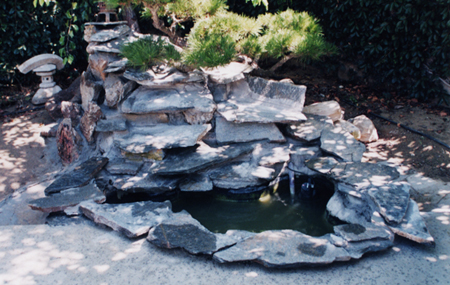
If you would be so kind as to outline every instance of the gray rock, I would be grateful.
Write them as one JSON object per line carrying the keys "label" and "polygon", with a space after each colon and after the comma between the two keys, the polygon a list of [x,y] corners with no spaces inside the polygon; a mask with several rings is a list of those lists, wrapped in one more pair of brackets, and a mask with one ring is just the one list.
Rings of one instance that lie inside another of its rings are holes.
{"label": "gray rock", "polygon": [[221,66],[213,68],[202,68],[202,71],[209,76],[209,78],[212,82],[220,84],[225,84],[244,79],[245,78],[244,73],[248,73],[253,70],[252,66],[246,63],[232,62],[224,66]]}
{"label": "gray rock", "polygon": [[206,124],[210,123],[214,116],[214,111],[215,109],[209,112],[204,112],[197,109],[189,109],[185,111],[182,112],[187,123],[191,124],[192,125],[199,125]]}
{"label": "gray rock", "polygon": [[88,105],[88,109],[86,109],[84,114],[80,121],[80,128],[81,132],[89,143],[93,142],[93,136],[96,126],[97,121],[103,116],[101,109],[97,104],[93,102],[89,102]]}
{"label": "gray rock", "polygon": [[268,102],[273,102],[274,104],[278,104],[287,108],[288,109],[294,109],[300,112],[303,110],[304,102],[305,102],[306,86],[302,85],[295,85],[288,83],[271,80],[266,80],[262,78],[258,77],[248,77],[248,84],[250,89],[253,93],[258,94],[260,98],[265,98],[269,99]]}
{"label": "gray rock", "polygon": [[217,105],[217,110],[228,122],[245,123],[292,123],[306,120],[306,116],[301,113],[301,109],[292,108],[292,104],[280,104],[276,102],[276,99],[272,100],[262,98],[257,100],[249,99],[242,99],[238,101],[233,99],[230,99]]}
{"label": "gray rock", "polygon": [[373,215],[373,211],[366,199],[362,199],[351,195],[347,195],[337,190],[328,202],[326,207],[327,211],[330,215],[339,219],[342,221],[353,224],[365,225],[371,221]]}
{"label": "gray rock", "polygon": [[187,192],[204,192],[213,190],[213,184],[212,182],[208,176],[204,174],[196,174],[192,175],[189,175],[187,178],[180,182],[179,189],[180,187],[180,191]]}
{"label": "gray rock", "polygon": [[194,149],[190,149],[174,154],[167,155],[167,157],[153,169],[153,172],[160,175],[168,175],[191,174],[204,169],[236,158],[253,150],[253,145],[249,144],[235,145],[228,145],[217,147],[211,147],[201,142],[198,147]]}
{"label": "gray rock", "polygon": [[268,140],[274,142],[286,142],[285,138],[275,124],[240,123],[240,124],[229,122],[223,118],[218,116],[215,121],[216,123],[216,130],[215,128],[217,142],[225,144],[227,143],[248,142],[259,140]]}
{"label": "gray rock", "polygon": [[122,112],[125,113],[141,114],[146,113],[171,112],[176,111],[184,111],[190,109],[195,109],[201,112],[209,113],[213,113],[216,107],[211,94],[202,87],[197,85],[183,90],[178,90],[174,88],[168,89],[153,89],[143,86],[140,87],[131,94],[122,104]]}
{"label": "gray rock", "polygon": [[84,202],[80,204],[80,209],[84,215],[85,215],[96,223],[106,225],[114,230],[122,233],[131,238],[135,238],[147,234],[150,229],[158,224],[164,218],[171,214],[171,205],[170,201],[160,202],[144,201],[146,202],[140,202],[124,204],[104,204],[100,205],[92,202]]}
{"label": "gray rock", "polygon": [[119,60],[111,62],[108,64],[107,65],[103,72],[106,73],[113,73],[118,72],[125,71],[126,67],[128,63],[128,59],[124,58]]}
{"label": "gray rock", "polygon": [[321,149],[338,157],[344,161],[349,161],[360,162],[364,153],[366,149],[365,145],[359,142],[349,133],[345,131],[341,128],[327,128],[323,130],[322,135],[320,139],[321,145],[320,144]]}
{"label": "gray rock", "polygon": [[339,127],[348,132],[353,136],[356,140],[361,141],[361,130],[357,127],[351,123],[347,121],[343,120],[339,120],[334,123],[335,127]]}
{"label": "gray rock", "polygon": [[122,77],[114,74],[109,74],[106,79],[104,83],[105,95],[105,103],[108,107],[112,108],[116,108],[118,103],[129,94],[136,85],[135,81],[129,81]]}
{"label": "gray rock", "polygon": [[121,52],[121,48],[128,40],[129,39],[126,40],[122,38],[117,38],[115,39],[108,41],[110,42],[102,43],[90,42],[86,49],[86,50],[89,54],[100,53],[107,53],[120,54]]}
{"label": "gray rock", "polygon": [[[303,146],[293,147],[290,151],[290,158],[288,168],[298,173],[306,175],[314,175],[318,174],[318,172],[324,168],[323,165],[318,167],[318,163],[315,163],[313,167],[317,169],[317,172],[313,170],[306,165],[307,161],[317,157],[321,154],[320,148],[316,146],[308,147]],[[332,158],[329,158],[334,160],[336,164],[338,162]],[[326,160],[326,158],[321,158],[321,160]]]}
{"label": "gray rock", "polygon": [[110,64],[113,64],[121,61],[121,58],[115,54],[107,53],[95,53],[89,55],[89,61],[88,59],[89,64],[88,71],[92,72],[93,75],[96,81],[104,81],[106,78],[107,74],[105,71]]}
{"label": "gray rock", "polygon": [[132,175],[136,175],[142,166],[143,165],[143,161],[136,161],[120,158],[115,158],[117,159],[110,160],[106,166],[106,170],[110,173],[116,175],[116,174],[120,175],[125,174]]}
{"label": "gray rock", "polygon": [[355,242],[371,240],[376,239],[384,239],[393,240],[394,238],[393,234],[387,227],[383,227],[377,226],[370,224],[363,225],[357,224],[346,224],[342,225],[334,226],[334,232],[339,236],[346,240],[348,242]]}
{"label": "gray rock", "polygon": [[82,104],[83,110],[87,111],[88,110],[89,102],[97,101],[103,91],[103,85],[101,81],[95,81],[95,80],[92,75],[88,72],[83,72],[81,76],[80,89],[80,91],[82,99]]}
{"label": "gray rock", "polygon": [[103,30],[94,34],[89,38],[89,42],[98,42],[102,43],[107,42],[120,37],[123,36],[127,35],[132,30],[126,25],[120,25],[111,30],[112,29],[104,30]]}
{"label": "gray rock", "polygon": [[102,157],[94,157],[85,161],[74,168],[72,172],[64,174],[59,177],[51,184],[44,191],[46,196],[55,193],[71,188],[80,187],[87,185],[95,176],[107,163],[109,159]]}
{"label": "gray rock", "polygon": [[317,158],[313,158],[306,161],[305,165],[310,169],[323,174],[329,174],[335,167],[339,165],[339,163],[335,158],[331,157],[319,157]]}
{"label": "gray rock", "polygon": [[284,163],[289,160],[290,156],[290,150],[288,144],[282,144],[262,142],[260,143],[255,143],[252,154],[252,160],[256,162],[261,166],[273,166],[279,164]]}
{"label": "gray rock", "polygon": [[410,198],[410,190],[411,186],[405,182],[394,182],[381,186],[373,187],[368,190],[367,189],[368,193],[378,207],[378,210],[388,223],[397,224],[401,222],[407,210]]}
{"label": "gray rock", "polygon": [[123,178],[119,178],[115,181],[113,186],[116,188],[126,192],[137,193],[144,192],[154,194],[159,194],[167,192],[173,191],[177,188],[178,182],[182,177],[173,177],[169,178],[155,175],[152,175],[148,173],[142,173],[133,177]]}
{"label": "gray rock", "polygon": [[325,238],[316,238],[291,230],[282,230],[280,231],[266,231],[244,240],[231,247],[214,254],[213,258],[217,261],[223,263],[227,262],[254,261],[262,264],[267,267],[286,268],[298,267],[308,265],[313,265],[328,264],[337,261],[345,261],[351,258],[345,249],[333,245]]}
{"label": "gray rock", "polygon": [[360,130],[361,134],[361,138],[360,141],[368,143],[373,142],[378,140],[378,134],[376,129],[372,121],[364,115],[360,115],[350,120],[349,121]]}
{"label": "gray rock", "polygon": [[78,122],[80,114],[81,114],[81,108],[79,104],[71,102],[66,101],[62,101],[61,104],[61,113],[63,117],[64,118],[68,118],[72,119],[72,121]]}
{"label": "gray rock", "polygon": [[315,115],[306,115],[307,120],[299,123],[293,124],[288,125],[286,129],[289,135],[297,139],[307,141],[312,141],[320,138],[323,130],[328,126],[332,126],[333,124],[332,120],[327,117],[323,116]]}
{"label": "gray rock", "polygon": [[96,125],[95,131],[100,132],[108,132],[125,131],[127,130],[126,121],[125,119],[121,118],[114,118],[116,119],[111,119],[99,120]]}
{"label": "gray rock", "polygon": [[381,164],[373,163],[351,162],[345,163],[339,163],[332,168],[329,173],[333,179],[351,186],[355,189],[362,189],[366,187],[375,186],[381,186],[391,182],[396,179],[399,178],[400,174],[395,168],[390,166]]}
{"label": "gray rock", "polygon": [[145,153],[155,149],[164,149],[194,146],[210,129],[211,125],[179,125],[179,126],[160,124],[160,125],[138,129],[134,129],[131,133],[115,139],[115,144],[122,150],[133,153]]}
{"label": "gray rock", "polygon": [[192,254],[211,254],[225,247],[228,247],[236,243],[235,239],[229,236],[222,234],[215,234],[211,232],[204,227],[188,213],[185,211],[173,214],[151,229],[147,238],[148,241],[157,246],[165,248],[181,248]]}
{"label": "gray rock", "polygon": [[258,165],[250,162],[239,163],[229,164],[219,168],[215,169],[210,172],[209,176],[215,186],[220,188],[227,189],[238,189],[255,186],[259,186],[265,184],[268,180],[272,180],[277,177],[278,172],[275,169]]}
{"label": "gray rock", "polygon": [[430,234],[422,217],[421,217],[417,203],[410,199],[407,211],[401,223],[397,226],[389,225],[388,226],[394,233],[398,235],[419,243],[434,245],[434,238]]}
{"label": "gray rock", "polygon": [[29,202],[29,206],[34,210],[38,210],[47,213],[64,211],[66,209],[75,206],[84,201],[89,201],[91,200],[97,203],[102,203],[106,201],[106,198],[102,191],[94,184],[89,184],[83,187],[67,189],[54,194],[49,197],[40,198]]}
{"label": "gray rock", "polygon": [[328,101],[315,103],[304,107],[303,113],[308,114],[312,114],[316,115],[327,116],[334,122],[338,121],[343,119],[343,112],[338,102],[331,100],[333,101]]}
{"label": "gray rock", "polygon": [[141,85],[151,87],[159,87],[170,86],[174,84],[186,81],[190,78],[188,75],[177,70],[176,68],[162,65],[163,66],[154,67],[144,72],[139,71],[130,69],[127,69],[124,74],[124,77],[128,79],[136,82]]}

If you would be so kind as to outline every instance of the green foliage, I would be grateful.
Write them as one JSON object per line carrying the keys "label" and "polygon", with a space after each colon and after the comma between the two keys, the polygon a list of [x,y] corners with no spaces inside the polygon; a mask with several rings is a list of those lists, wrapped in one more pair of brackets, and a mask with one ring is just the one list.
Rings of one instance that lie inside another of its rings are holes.
{"label": "green foliage", "polygon": [[[228,12],[219,13],[213,17],[198,20],[188,37],[189,47],[185,54],[185,58],[188,64],[199,66],[203,65],[202,57],[208,55],[208,66],[215,66],[227,64],[232,60],[238,52],[256,59],[263,58],[273,58],[278,59],[287,55],[305,60],[311,59],[316,60],[325,55],[336,51],[331,44],[326,43],[322,36],[320,27],[314,19],[306,13],[299,13],[291,10],[276,14],[265,14],[256,19]],[[216,46],[223,43],[225,39],[232,41],[233,45],[229,44],[223,49]],[[235,46],[236,50],[233,54],[231,50]],[[202,56],[195,56],[200,53]]]}
{"label": "green foliage", "polygon": [[0,81],[10,81],[15,78],[24,83],[33,78],[29,76],[23,76],[16,70],[16,66],[36,55],[44,53],[53,53],[62,56],[67,64],[75,66],[81,62],[87,62],[86,44],[83,40],[83,23],[93,18],[95,4],[93,0],[82,0],[77,2],[49,0],[22,0],[20,1],[1,1],[0,6]]}
{"label": "green foliage", "polygon": [[130,65],[135,67],[139,67],[144,70],[151,66],[163,63],[168,63],[170,64],[179,61],[181,57],[180,53],[175,49],[173,45],[169,44],[159,37],[155,41],[152,36],[149,36],[127,44],[121,48],[121,55],[128,59]]}
{"label": "green foliage", "polygon": [[[282,0],[269,0],[270,11],[284,10],[288,7],[298,11],[307,11],[319,19],[324,30],[325,38],[336,45],[340,49],[343,61],[356,62],[367,75],[376,80],[378,85],[382,84],[407,96],[423,99],[431,98],[442,92],[436,83],[437,77],[445,77],[450,75],[450,8],[448,0],[399,0],[393,1],[371,0],[306,0],[302,1]],[[254,16],[264,12],[259,8],[242,4],[241,1],[228,0],[227,3],[232,11]],[[426,65],[432,70],[433,74],[428,73]]]}

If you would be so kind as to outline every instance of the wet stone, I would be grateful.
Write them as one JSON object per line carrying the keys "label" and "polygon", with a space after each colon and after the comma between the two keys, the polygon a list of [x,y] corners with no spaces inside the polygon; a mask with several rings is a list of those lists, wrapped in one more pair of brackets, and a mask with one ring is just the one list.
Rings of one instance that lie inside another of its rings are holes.
{"label": "wet stone", "polygon": [[419,209],[417,203],[410,199],[409,203],[408,208],[404,217],[400,224],[396,226],[388,225],[388,226],[394,233],[398,235],[419,243],[428,244],[434,244],[434,239],[430,234],[422,217],[420,214]]}
{"label": "wet stone", "polygon": [[170,178],[151,174],[147,173],[143,173],[138,175],[126,178],[119,178],[115,181],[113,186],[116,188],[126,192],[137,193],[143,192],[151,194],[161,194],[167,192],[174,191],[178,185],[178,181],[183,177]]}
{"label": "wet stone", "polygon": [[208,254],[210,255],[221,249],[232,245],[236,243],[235,239],[224,234],[215,234],[211,232],[204,227],[188,213],[185,211],[172,214],[150,230],[147,240],[153,244],[160,247],[172,249],[173,248],[181,248],[192,254]]}
{"label": "wet stone", "polygon": [[297,139],[307,141],[312,141],[320,138],[321,135],[324,128],[328,126],[332,126],[333,122],[328,117],[315,115],[306,115],[307,120],[299,123],[293,124],[288,125],[286,129],[290,136]]}
{"label": "wet stone", "polygon": [[143,161],[137,161],[129,160],[121,158],[115,158],[117,159],[110,160],[106,167],[106,170],[110,173],[116,175],[128,174],[129,175],[136,175],[142,166],[143,165]]}
{"label": "wet stone", "polygon": [[397,224],[401,222],[407,210],[409,202],[410,196],[410,190],[411,186],[405,182],[394,182],[381,186],[373,187],[368,190],[368,193],[378,207],[380,213],[385,219],[389,223]]}
{"label": "wet stone", "polygon": [[176,125],[158,124],[160,125],[131,130],[133,131],[129,134],[115,138],[115,144],[121,149],[127,152],[136,153],[145,153],[157,149],[165,149],[187,147],[193,146],[210,130],[211,126],[209,125]]}
{"label": "wet stone", "polygon": [[130,238],[135,238],[147,234],[150,229],[158,224],[164,218],[171,214],[171,204],[169,201],[161,202],[146,201],[144,202],[140,202],[121,204],[101,204],[101,205],[91,202],[84,202],[80,204],[80,209],[84,215],[96,223],[106,225],[114,230],[122,233]]}
{"label": "wet stone", "polygon": [[102,191],[94,184],[89,184],[83,187],[67,189],[54,194],[49,197],[40,198],[29,202],[29,206],[34,210],[38,210],[47,213],[63,211],[69,208],[77,205],[82,202],[91,200],[97,203],[101,203],[105,202],[106,198]]}
{"label": "wet stone", "polygon": [[337,261],[345,261],[351,258],[345,249],[333,245],[326,238],[315,238],[296,231],[289,230],[273,231],[266,231],[244,240],[231,247],[214,254],[213,258],[217,261],[222,263],[229,262],[253,261],[262,264],[267,267],[282,268],[287,268],[298,267],[306,265],[311,265],[328,264]]}
{"label": "wet stone", "polygon": [[228,143],[247,142],[259,140],[268,140],[274,142],[284,142],[285,138],[275,124],[239,123],[241,124],[226,121],[223,117],[216,117],[216,138],[219,143]]}
{"label": "wet stone", "polygon": [[168,154],[163,161],[153,169],[153,172],[162,175],[169,175],[190,174],[221,163],[234,159],[253,150],[253,144],[228,145],[217,147],[211,147],[201,142],[198,147],[194,149],[188,149],[178,153]]}
{"label": "wet stone", "polygon": [[45,189],[45,195],[48,196],[51,194],[59,192],[66,189],[84,186],[88,184],[95,176],[108,162],[108,158],[100,157],[94,157],[89,159],[82,163],[77,166],[69,173],[64,174],[59,177],[50,185]]}
{"label": "wet stone", "polygon": [[345,131],[341,128],[327,128],[323,130],[320,140],[321,144],[321,149],[326,152],[334,155],[338,157],[344,161],[349,161],[360,162],[364,153],[366,149],[365,145],[359,142],[349,133]]}

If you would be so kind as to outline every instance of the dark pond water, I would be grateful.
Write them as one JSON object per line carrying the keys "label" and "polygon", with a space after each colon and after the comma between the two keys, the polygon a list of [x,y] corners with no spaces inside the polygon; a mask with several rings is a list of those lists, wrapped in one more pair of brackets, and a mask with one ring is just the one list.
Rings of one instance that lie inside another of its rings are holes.
{"label": "dark pond water", "polygon": [[[203,225],[211,231],[218,233],[224,233],[230,229],[235,229],[259,232],[270,230],[293,229],[312,236],[319,236],[333,232],[333,225],[328,222],[325,208],[327,203],[333,192],[332,184],[325,181],[315,181],[315,196],[301,199],[297,194],[293,200],[290,194],[288,181],[283,181],[280,185],[275,193],[270,195],[266,195],[257,200],[247,201],[240,201],[222,200],[217,197],[222,197],[211,193],[180,193],[177,199],[172,199],[173,209],[174,212],[178,212],[184,209],[188,212]],[[296,182],[296,189],[299,189],[303,183],[307,181],[304,177],[297,177]]]}

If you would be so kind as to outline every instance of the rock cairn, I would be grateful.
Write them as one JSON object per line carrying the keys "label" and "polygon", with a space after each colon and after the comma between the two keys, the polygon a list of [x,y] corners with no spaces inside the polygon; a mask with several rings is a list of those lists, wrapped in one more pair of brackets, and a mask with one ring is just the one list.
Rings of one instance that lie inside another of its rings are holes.
{"label": "rock cairn", "polygon": [[[149,242],[161,247],[182,248],[193,254],[210,254],[217,262],[255,261],[270,267],[295,267],[305,265],[324,264],[358,258],[367,252],[383,250],[393,245],[394,233],[420,243],[430,244],[434,242],[419,214],[417,204],[409,197],[410,185],[402,180],[396,168],[385,165],[360,162],[366,147],[358,139],[368,142],[377,138],[376,130],[367,118],[354,118],[355,125],[343,120],[343,112],[336,101],[318,103],[304,107],[306,87],[284,81],[280,82],[249,76],[251,68],[247,63],[234,62],[224,67],[184,73],[174,68],[162,65],[143,71],[128,68],[126,60],[118,56],[122,44],[143,36],[134,34],[121,21],[104,24],[87,23],[85,38],[89,43],[89,67],[80,80],[80,104],[72,102],[78,112],[61,112],[65,129],[63,142],[77,145],[60,147],[71,151],[63,156],[67,163],[73,163],[75,157],[86,157],[73,151],[95,153],[71,172],[62,174],[45,190],[47,197],[30,202],[31,208],[47,212],[58,211],[74,212],[74,206],[91,219],[133,238],[146,235]],[[211,233],[186,212],[173,213],[169,201],[161,203],[149,201],[124,204],[102,204],[105,200],[102,193],[146,193],[154,196],[181,191],[211,191],[216,188],[233,193],[255,193],[276,183],[290,171],[300,175],[319,176],[334,182],[335,193],[328,203],[327,212],[348,224],[334,227],[334,233],[319,237],[312,237],[292,230],[270,231],[259,233],[231,230],[224,234]],[[49,103],[49,112],[69,104],[70,100]],[[74,133],[82,133],[82,140]]]}

